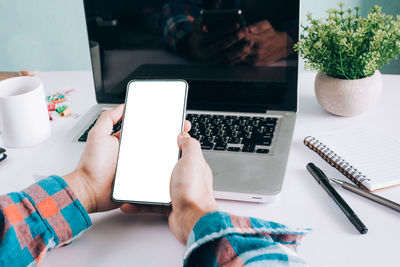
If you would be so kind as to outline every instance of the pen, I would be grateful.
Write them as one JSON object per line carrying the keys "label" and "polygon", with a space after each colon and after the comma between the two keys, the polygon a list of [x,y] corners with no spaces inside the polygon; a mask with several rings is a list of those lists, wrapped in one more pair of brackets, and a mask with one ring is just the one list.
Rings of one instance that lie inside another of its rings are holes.
{"label": "pen", "polygon": [[329,180],[335,183],[339,184],[345,189],[367,198],[380,204],[384,205],[393,209],[399,212],[400,212],[400,204],[394,202],[382,197],[369,192],[351,184],[337,179],[331,178],[329,178]]}
{"label": "pen", "polygon": [[324,189],[341,209],[345,214],[351,222],[361,234],[366,234],[368,230],[358,217],[350,207],[334,188],[333,188],[325,174],[316,166],[312,163],[308,163],[306,167],[307,169],[312,175],[315,179]]}

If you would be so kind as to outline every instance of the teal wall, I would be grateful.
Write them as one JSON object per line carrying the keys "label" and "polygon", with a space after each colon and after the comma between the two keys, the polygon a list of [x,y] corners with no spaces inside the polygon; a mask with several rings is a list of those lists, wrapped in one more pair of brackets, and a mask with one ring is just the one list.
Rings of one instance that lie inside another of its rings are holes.
{"label": "teal wall", "polygon": [[90,60],[88,44],[86,34],[83,5],[83,0],[0,0],[0,71],[37,70],[49,71],[50,70],[91,70]]}
{"label": "teal wall", "polygon": [[[0,71],[35,70],[47,71],[52,70],[90,70],[90,60],[84,19],[83,0],[0,0]],[[347,6],[361,6],[364,13],[375,4],[383,5],[384,13],[400,14],[400,0],[344,0]],[[322,17],[326,15],[325,10],[337,6],[339,0],[302,0],[302,24],[307,13],[312,12],[315,17]],[[400,59],[382,68],[385,73],[400,73]]]}

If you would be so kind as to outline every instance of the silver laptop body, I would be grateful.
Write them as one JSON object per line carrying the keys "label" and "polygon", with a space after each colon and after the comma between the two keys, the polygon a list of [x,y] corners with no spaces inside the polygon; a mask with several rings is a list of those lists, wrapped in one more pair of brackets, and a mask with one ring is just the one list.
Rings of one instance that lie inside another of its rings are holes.
{"label": "silver laptop body", "polygon": [[[276,82],[273,77],[282,76],[282,80],[291,88],[279,96],[285,105],[274,104],[258,112],[252,112],[241,106],[236,110],[232,105],[226,110],[213,103],[203,110],[200,105],[188,105],[187,114],[228,116],[258,118],[262,120],[270,118],[277,118],[271,145],[255,145],[254,152],[221,151],[210,149],[203,149],[204,156],[212,170],[214,178],[214,189],[216,198],[256,202],[271,202],[278,198],[281,191],[293,133],[295,125],[298,101],[297,96],[297,75],[298,61],[297,57],[279,62],[266,81],[263,72],[263,68],[245,69],[247,67],[229,68],[203,66],[198,64],[193,66],[187,65],[188,61],[174,54],[164,51],[151,51],[138,49],[134,51],[104,51],[103,64],[109,63],[108,68],[118,74],[117,82],[108,82],[119,90],[117,98],[108,92],[99,97],[99,91],[105,84],[99,86],[98,67],[99,62],[93,61],[93,56],[97,53],[92,51],[92,65],[96,87],[86,89],[95,90],[99,104],[94,105],[87,113],[83,115],[61,143],[45,156],[34,174],[39,178],[53,173],[63,175],[75,169],[86,143],[79,141],[98,116],[105,110],[114,108],[117,104],[107,104],[109,94],[112,102],[123,102],[122,96],[127,84],[131,79],[182,78],[189,81],[189,103],[191,95],[191,91],[196,90],[189,80],[200,80],[204,83],[225,80],[230,82],[237,80],[238,76],[243,77],[247,75],[252,77],[239,79],[247,81],[255,81]],[[131,63],[128,68],[114,63],[120,59]],[[52,155],[58,151],[65,151],[56,160]],[[243,143],[229,145],[243,150]],[[290,66],[292,75],[288,75],[285,66]],[[268,150],[268,153],[257,153],[258,149]],[[283,70],[277,75],[272,74],[277,70]],[[261,71],[261,74],[253,74]]]}

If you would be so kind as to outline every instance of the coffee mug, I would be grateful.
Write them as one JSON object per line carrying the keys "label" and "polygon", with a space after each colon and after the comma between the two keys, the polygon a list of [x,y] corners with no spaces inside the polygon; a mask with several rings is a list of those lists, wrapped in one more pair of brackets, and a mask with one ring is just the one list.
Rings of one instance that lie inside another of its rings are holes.
{"label": "coffee mug", "polygon": [[7,79],[0,82],[0,133],[4,146],[12,148],[20,148],[33,146],[43,142],[50,136],[51,132],[48,111],[42,82],[38,78],[29,76],[23,77],[21,76]]}

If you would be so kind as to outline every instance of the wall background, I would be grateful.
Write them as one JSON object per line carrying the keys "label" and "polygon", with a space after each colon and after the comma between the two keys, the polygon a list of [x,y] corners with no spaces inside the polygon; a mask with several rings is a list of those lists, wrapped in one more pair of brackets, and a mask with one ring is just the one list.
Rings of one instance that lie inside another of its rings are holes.
{"label": "wall background", "polygon": [[[36,0],[32,1],[20,0],[0,0],[0,71],[37,70],[45,71],[56,70],[90,70],[90,58],[84,19],[83,0]],[[347,6],[361,6],[364,16],[370,7],[377,4],[382,6],[384,12],[395,15],[400,13],[400,0],[343,0]],[[302,0],[302,24],[307,13],[312,12],[314,17],[325,17],[325,10],[337,6],[339,0],[326,0],[322,1],[312,0]],[[400,58],[381,69],[385,73],[391,73],[400,74]]]}
{"label": "wall background", "polygon": [[39,70],[45,71],[56,70],[89,70],[91,69],[85,22],[85,17],[83,7],[83,0],[34,0],[30,1],[22,0],[0,0],[0,71]]}

